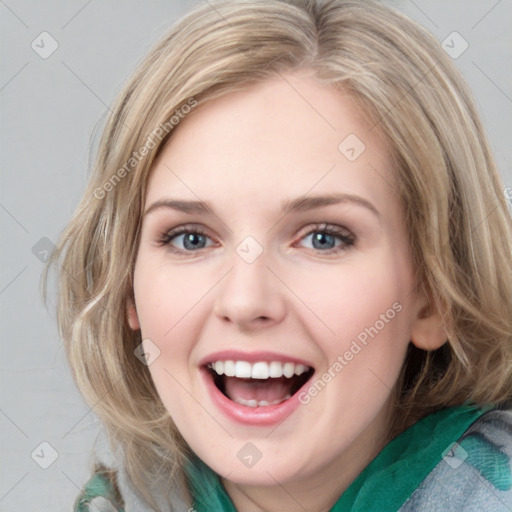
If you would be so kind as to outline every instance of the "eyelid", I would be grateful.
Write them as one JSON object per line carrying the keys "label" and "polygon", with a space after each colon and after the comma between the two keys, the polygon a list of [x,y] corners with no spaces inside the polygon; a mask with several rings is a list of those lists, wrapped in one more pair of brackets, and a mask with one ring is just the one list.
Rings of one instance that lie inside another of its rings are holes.
{"label": "eyelid", "polygon": [[319,223],[313,223],[306,226],[299,231],[299,235],[304,236],[313,232],[318,231],[322,232],[323,231],[335,234],[347,236],[347,237],[354,236],[351,230],[344,226],[340,226],[336,224],[332,223],[324,222]]}
{"label": "eyelid", "polygon": [[171,237],[188,232],[192,232],[208,236],[205,230],[201,225],[195,224],[183,224],[166,230],[161,236]]}

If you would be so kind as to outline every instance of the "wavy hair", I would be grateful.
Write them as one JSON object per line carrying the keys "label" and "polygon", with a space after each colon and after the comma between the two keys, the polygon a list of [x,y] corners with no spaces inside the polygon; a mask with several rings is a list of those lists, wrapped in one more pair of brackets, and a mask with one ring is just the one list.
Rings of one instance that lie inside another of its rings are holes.
{"label": "wavy hair", "polygon": [[169,128],[160,139],[149,145],[148,138],[194,101],[198,104],[283,73],[310,68],[320,83],[332,84],[357,99],[362,112],[385,137],[394,163],[419,285],[429,297],[431,307],[441,314],[448,337],[447,343],[431,353],[410,347],[396,390],[396,407],[390,437],[428,413],[444,407],[469,402],[480,404],[510,404],[512,397],[512,224],[500,177],[472,97],[463,78],[433,35],[402,14],[373,0],[213,0],[190,11],[175,23],[144,59],[121,91],[104,129],[87,187],[43,272],[43,297],[47,298],[48,267],[58,267],[57,323],[77,386],[105,426],[112,444],[121,451],[129,478],[146,501],[157,509],[152,490],[159,481],[169,487],[186,485],[184,466],[190,451],[161,402],[147,369],[134,354],[142,336],[129,328],[126,315],[127,300],[133,297],[132,280],[148,180],[154,161],[174,131]]}

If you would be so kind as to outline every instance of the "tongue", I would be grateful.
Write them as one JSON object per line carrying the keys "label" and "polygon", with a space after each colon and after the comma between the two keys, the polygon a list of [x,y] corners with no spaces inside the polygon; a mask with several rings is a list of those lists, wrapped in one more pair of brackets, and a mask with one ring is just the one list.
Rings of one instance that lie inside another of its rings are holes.
{"label": "tongue", "polygon": [[266,401],[270,403],[279,400],[283,400],[289,394],[291,394],[292,379],[288,379],[284,377],[279,378],[259,379],[244,379],[233,377],[225,377],[225,393],[230,399],[234,401],[239,398],[246,400]]}

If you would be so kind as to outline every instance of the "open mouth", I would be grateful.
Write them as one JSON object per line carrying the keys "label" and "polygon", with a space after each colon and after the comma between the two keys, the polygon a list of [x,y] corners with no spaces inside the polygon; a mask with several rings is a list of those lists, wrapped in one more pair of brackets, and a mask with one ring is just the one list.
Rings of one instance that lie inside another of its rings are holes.
{"label": "open mouth", "polygon": [[302,388],[314,373],[314,368],[301,364],[276,361],[250,363],[246,361],[220,360],[205,364],[212,377],[215,385],[223,395],[232,401],[241,405],[253,408],[277,405],[289,399]]}

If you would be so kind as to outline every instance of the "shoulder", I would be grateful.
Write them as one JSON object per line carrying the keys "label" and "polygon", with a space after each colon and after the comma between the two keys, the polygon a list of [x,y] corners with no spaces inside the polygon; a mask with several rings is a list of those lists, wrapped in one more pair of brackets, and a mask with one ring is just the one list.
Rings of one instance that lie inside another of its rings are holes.
{"label": "shoulder", "polygon": [[[81,490],[74,503],[73,512],[154,512],[153,508],[146,502],[133,486],[122,464],[107,466],[97,462],[90,478]],[[161,487],[155,483],[148,486],[160,510],[168,510],[170,506],[172,510],[189,510],[190,508],[187,504],[189,499],[188,495],[184,495],[179,488],[168,489],[167,486]]]}
{"label": "shoulder", "polygon": [[411,512],[423,510],[432,510],[476,512],[510,512],[512,508],[512,410],[496,409],[487,412],[478,418],[454,444],[446,448],[442,459],[403,506],[399,512]]}
{"label": "shoulder", "polygon": [[103,466],[97,466],[92,476],[82,489],[75,502],[73,512],[124,512],[124,505],[117,484],[117,476],[115,472],[107,469]]}

